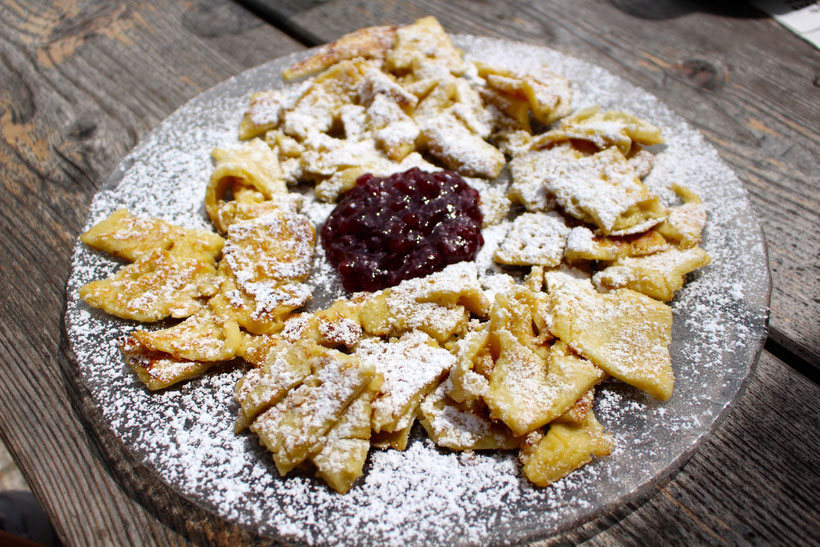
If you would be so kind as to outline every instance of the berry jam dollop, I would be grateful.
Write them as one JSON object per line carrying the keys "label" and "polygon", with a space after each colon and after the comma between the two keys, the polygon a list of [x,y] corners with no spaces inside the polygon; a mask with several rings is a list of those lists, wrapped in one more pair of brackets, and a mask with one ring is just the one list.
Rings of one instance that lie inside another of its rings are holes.
{"label": "berry jam dollop", "polygon": [[414,168],[381,179],[368,173],[358,178],[357,185],[343,196],[321,229],[321,241],[329,261],[341,275],[346,291],[373,291],[396,285],[403,280],[420,277],[442,270],[447,265],[467,260],[473,260],[484,242],[481,231],[483,217],[479,207],[479,194],[457,174],[449,171],[427,172]]}

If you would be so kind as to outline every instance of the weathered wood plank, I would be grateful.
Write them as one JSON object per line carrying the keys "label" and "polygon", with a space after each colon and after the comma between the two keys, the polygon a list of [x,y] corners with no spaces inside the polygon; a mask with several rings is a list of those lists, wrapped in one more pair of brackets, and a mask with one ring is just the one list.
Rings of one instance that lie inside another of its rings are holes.
{"label": "weathered wood plank", "polygon": [[[60,357],[61,324],[71,248],[85,217],[89,200],[121,157],[151,128],[188,99],[229,76],[268,59],[299,49],[300,45],[237,6],[223,1],[194,0],[183,3],[154,0],[129,2],[77,1],[6,1],[0,7],[0,165],[3,246],[0,261],[1,310],[0,346],[3,356],[3,378],[0,393],[0,433],[66,544],[181,544],[196,526],[201,537],[218,529],[219,522],[203,511],[183,510],[171,512],[165,519],[177,519],[173,528],[159,524],[152,490],[141,491],[142,498],[118,483],[114,469],[100,456],[91,437],[77,417],[82,401],[70,382],[73,373]],[[169,491],[158,497],[172,499]]]}
{"label": "weathered wood plank", "polygon": [[704,4],[688,5],[670,1],[605,2],[564,0],[540,0],[532,2],[485,2],[420,0],[416,2],[387,2],[375,0],[335,0],[289,16],[287,25],[329,41],[360,27],[391,23],[407,23],[427,14],[436,15],[449,32],[479,34],[539,43],[601,66],[654,94],[703,132],[744,180],[767,236],[774,283],[772,299],[771,337],[780,345],[820,367],[820,242],[818,206],[820,202],[820,177],[816,174],[820,158],[820,90],[818,86],[820,52],[750,7],[736,7],[730,16],[705,12]]}
{"label": "weathered wood plank", "polygon": [[[180,545],[186,543],[244,544],[256,541],[248,532],[225,524],[179,497],[133,460],[110,434],[71,375],[60,333],[69,254],[89,201],[106,174],[142,135],[183,101],[234,72],[300,47],[228,3],[200,1],[186,4],[146,1],[129,3],[122,12],[104,2],[62,3],[60,10],[45,3],[5,3],[0,10],[0,165],[4,191],[0,204],[6,212],[0,220],[6,240],[0,255],[1,312],[0,337],[4,373],[0,385],[0,436],[8,444],[67,544],[141,544]],[[713,438],[701,448],[681,473],[643,505],[634,504],[563,536],[565,542],[591,538],[598,544],[646,542],[646,538],[684,543],[729,541],[796,542],[817,536],[817,474],[811,467],[816,451],[817,389],[766,353],[748,392]],[[237,18],[234,29],[222,35],[224,19]]]}

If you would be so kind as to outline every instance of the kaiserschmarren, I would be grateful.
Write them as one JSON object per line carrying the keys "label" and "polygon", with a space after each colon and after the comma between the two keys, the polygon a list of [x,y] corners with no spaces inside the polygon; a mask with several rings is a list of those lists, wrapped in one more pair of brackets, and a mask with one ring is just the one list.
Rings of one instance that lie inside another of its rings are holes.
{"label": "kaiserschmarren", "polygon": [[[239,126],[237,146],[213,150],[213,176],[202,182],[204,207],[215,231],[189,230],[119,209],[80,236],[85,244],[127,262],[110,277],[83,285],[79,294],[88,305],[124,319],[146,322],[166,321],[161,329],[137,329],[118,342],[124,360],[149,390],[159,390],[205,373],[216,363],[244,363],[248,371],[235,387],[237,435],[254,435],[269,451],[281,476],[309,464],[332,489],[344,493],[356,485],[371,449],[405,450],[417,420],[432,442],[451,451],[518,450],[523,474],[535,485],[546,486],[613,450],[615,441],[595,415],[595,387],[611,376],[663,401],[673,396],[674,373],[670,357],[673,300],[689,273],[710,263],[710,256],[699,246],[707,209],[683,181],[664,181],[671,189],[664,199],[643,183],[664,140],[660,128],[627,112],[590,107],[573,111],[573,84],[544,65],[526,73],[465,58],[433,17],[425,17],[410,25],[365,28],[324,46],[282,73],[289,87],[254,92]],[[376,289],[344,294],[325,306],[310,305],[316,281],[311,278],[312,266],[333,243],[332,236],[358,250],[339,259],[339,276],[374,268],[373,279],[385,279],[391,268],[409,268],[402,281]],[[396,193],[382,211],[368,211],[346,196],[368,181],[373,189],[389,180]],[[301,210],[306,199],[339,206],[333,234],[325,233]],[[494,263],[479,265],[474,259],[487,227],[504,227],[506,235],[488,251]],[[469,238],[471,260],[447,261],[448,256],[460,256]],[[459,203],[473,203],[469,221]],[[444,184],[452,194],[436,202]],[[418,210],[437,202],[442,210]],[[382,253],[377,265],[368,253]]]}

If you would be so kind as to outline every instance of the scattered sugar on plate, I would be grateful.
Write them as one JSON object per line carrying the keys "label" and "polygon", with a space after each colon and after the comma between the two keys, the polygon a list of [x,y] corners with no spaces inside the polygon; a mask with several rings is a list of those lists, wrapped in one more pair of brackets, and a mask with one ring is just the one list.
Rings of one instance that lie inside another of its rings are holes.
{"label": "scattered sugar on plate", "polygon": [[[233,386],[245,371],[241,368],[207,375],[160,393],[149,393],[128,370],[112,341],[136,328],[134,323],[117,320],[85,305],[76,294],[80,285],[114,272],[120,264],[77,243],[67,290],[67,331],[81,377],[114,433],[137,457],[177,491],[221,517],[284,541],[313,544],[349,541],[353,529],[362,543],[505,543],[553,533],[650,484],[708,431],[719,413],[734,399],[766,335],[768,275],[762,237],[742,184],[699,133],[647,93],[597,67],[541,47],[485,38],[454,36],[454,43],[474,58],[520,70],[539,68],[542,63],[573,81],[575,108],[596,104],[633,113],[664,129],[667,144],[653,149],[656,164],[644,183],[669,201],[674,195],[665,188],[671,181],[685,184],[703,197],[709,216],[703,243],[713,263],[694,275],[672,303],[674,314],[673,341],[670,349],[677,380],[671,401],[660,403],[620,382],[608,381],[599,387],[595,413],[617,441],[616,451],[543,490],[533,487],[522,477],[514,452],[458,453],[438,448],[416,428],[406,452],[372,449],[362,478],[347,495],[339,495],[307,472],[280,479],[269,455],[251,434],[235,435]],[[166,120],[126,158],[91,205],[87,227],[124,205],[136,214],[155,217],[190,228],[210,229],[203,205],[205,186],[212,169],[210,150],[236,143],[236,129],[252,92],[282,87],[279,72],[300,56],[290,56],[240,74],[191,101]],[[342,294],[336,275],[317,246],[311,276],[315,297],[307,307],[325,305]],[[485,245],[476,262],[488,285],[499,285],[498,269],[491,257],[511,224],[505,221],[484,230]],[[302,211],[317,225],[329,214],[329,206],[308,200]],[[284,102],[295,94],[288,88]]]}

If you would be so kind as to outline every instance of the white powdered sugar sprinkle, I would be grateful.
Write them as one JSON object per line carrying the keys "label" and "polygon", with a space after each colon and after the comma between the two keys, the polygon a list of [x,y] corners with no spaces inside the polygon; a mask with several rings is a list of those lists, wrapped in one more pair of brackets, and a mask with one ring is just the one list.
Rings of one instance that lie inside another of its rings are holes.
{"label": "white powdered sugar sprinkle", "polygon": [[[721,412],[734,399],[753,364],[765,336],[769,281],[762,237],[742,184],[701,135],[649,94],[599,68],[548,49],[492,39],[456,36],[454,42],[473,58],[522,71],[540,70],[542,64],[573,81],[574,109],[593,105],[630,112],[662,128],[667,144],[651,148],[655,166],[643,182],[670,205],[676,197],[667,187],[672,182],[686,185],[702,197],[709,217],[702,244],[711,256],[711,264],[693,275],[671,304],[675,316],[670,350],[676,379],[673,397],[663,404],[617,381],[607,381],[597,389],[596,416],[617,441],[614,453],[541,490],[522,478],[515,454],[501,451],[460,453],[438,448],[415,428],[406,451],[371,449],[363,476],[346,495],[339,495],[306,471],[280,478],[268,454],[253,435],[235,433],[234,386],[245,370],[207,374],[172,389],[156,393],[147,391],[126,367],[113,341],[133,331],[136,324],[110,317],[79,300],[78,287],[116,271],[122,264],[77,243],[67,290],[67,331],[80,376],[116,436],[144,463],[177,491],[223,518],[280,541],[304,544],[342,543],[515,543],[556,532],[587,518],[626,495],[647,488],[708,432]],[[203,205],[205,187],[213,167],[209,151],[236,143],[236,130],[252,92],[281,88],[280,71],[308,51],[245,72],[193,100],[168,118],[126,158],[91,205],[87,227],[123,206],[134,214],[155,217],[187,228],[210,229]],[[508,280],[491,258],[512,224],[507,220],[483,230],[485,244],[476,261],[483,284],[502,291]],[[342,294],[337,277],[317,245],[308,281],[314,292],[310,306],[323,307]],[[307,197],[302,212],[318,227],[332,208]],[[566,244],[582,249],[590,235],[572,229]],[[284,93],[283,105],[299,94]]]}

